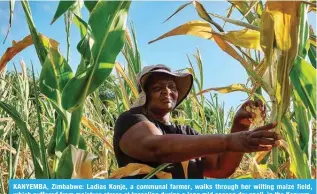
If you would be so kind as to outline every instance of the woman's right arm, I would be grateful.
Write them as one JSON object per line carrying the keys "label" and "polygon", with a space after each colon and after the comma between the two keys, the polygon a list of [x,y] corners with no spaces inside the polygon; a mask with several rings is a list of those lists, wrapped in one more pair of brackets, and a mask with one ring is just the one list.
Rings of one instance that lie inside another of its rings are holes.
{"label": "woman's right arm", "polygon": [[[163,135],[162,133],[155,125],[148,121],[141,121],[129,128],[123,135],[119,143],[120,148],[123,152],[131,157],[147,162],[172,163],[186,161],[194,158],[203,157],[212,154],[227,152],[249,152],[270,150],[275,144],[277,135],[269,130],[274,128],[275,125],[270,124],[263,127],[259,130],[239,132],[226,135],[218,134],[220,135],[191,135],[169,134]],[[271,138],[275,141],[261,141],[260,140]],[[266,135],[262,135],[264,130]],[[260,145],[261,142],[265,144]]]}

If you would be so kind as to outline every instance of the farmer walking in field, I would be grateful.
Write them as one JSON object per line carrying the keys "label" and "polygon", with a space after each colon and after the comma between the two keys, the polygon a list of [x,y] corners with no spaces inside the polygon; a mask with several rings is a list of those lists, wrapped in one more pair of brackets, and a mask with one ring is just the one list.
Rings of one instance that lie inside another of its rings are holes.
{"label": "farmer walking in field", "polygon": [[[148,165],[154,168],[164,163],[172,163],[162,171],[171,173],[174,179],[181,178],[185,178],[184,172],[181,163],[183,161],[189,161],[188,168],[188,178],[201,178],[205,177],[216,178],[225,178],[230,176],[240,164],[244,153],[267,151],[278,145],[280,137],[274,132],[270,131],[277,125],[272,123],[249,131],[251,123],[250,119],[254,118],[255,114],[246,110],[246,107],[256,106],[261,110],[261,114],[265,117],[265,107],[261,101],[247,101],[240,108],[235,115],[230,134],[202,135],[190,127],[182,125],[176,125],[170,122],[170,112],[174,110],[186,97],[190,91],[193,84],[193,78],[191,74],[185,73],[174,73],[167,67],[163,65],[145,66],[138,76],[139,88],[139,97],[130,110],[121,114],[115,124],[113,144],[116,157],[119,167],[123,167],[131,163],[139,163]],[[141,178],[146,175],[137,175],[129,178]]]}

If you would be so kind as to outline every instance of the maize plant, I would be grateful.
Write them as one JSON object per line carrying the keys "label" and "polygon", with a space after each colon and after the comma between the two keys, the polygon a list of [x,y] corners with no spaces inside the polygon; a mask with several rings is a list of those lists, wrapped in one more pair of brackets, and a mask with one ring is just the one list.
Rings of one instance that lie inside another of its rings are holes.
{"label": "maize plant", "polygon": [[[280,177],[312,178],[316,167],[316,159],[313,148],[315,144],[312,126],[316,117],[316,59],[315,55],[316,37],[309,27],[307,16],[308,12],[316,10],[316,4],[304,1],[265,1],[229,1],[230,7],[227,16],[221,16],[207,12],[202,3],[193,1],[183,5],[172,14],[167,20],[187,6],[192,5],[201,19],[188,22],[162,35],[150,43],[172,36],[181,35],[191,35],[214,41],[221,49],[239,62],[249,75],[250,87],[245,84],[236,84],[220,87],[223,91],[230,92],[239,91],[246,92],[250,98],[259,98],[265,101],[269,111],[269,121],[279,123],[275,130],[284,136],[287,146],[272,151],[268,167]],[[214,18],[220,19],[227,23],[234,24],[240,30],[227,31],[219,24],[215,22]],[[238,10],[245,19],[242,21],[231,19],[230,15],[234,9]],[[217,89],[219,88],[206,89],[198,95]],[[269,98],[263,97],[265,92]]]}
{"label": "maize plant", "polygon": [[[57,42],[39,33],[36,29],[32,16],[30,7],[27,1],[21,1],[29,29],[30,35],[7,50],[7,52],[2,56],[0,65],[1,69],[12,59],[14,55],[33,43],[35,47],[42,68],[38,81],[40,91],[55,109],[53,132],[51,139],[46,149],[45,140],[45,134],[43,126],[43,121],[40,117],[42,108],[36,88],[35,78],[33,73],[33,80],[35,88],[35,98],[39,131],[39,143],[30,131],[30,127],[27,116],[10,104],[0,100],[0,106],[14,121],[16,125],[25,139],[27,144],[30,149],[36,178],[92,178],[90,162],[95,157],[90,153],[85,151],[86,143],[80,132],[82,123],[89,128],[93,128],[90,122],[84,117],[83,112],[86,100],[104,81],[109,75],[115,63],[116,58],[123,46],[127,15],[129,8],[131,2],[127,1],[86,1],[84,3],[90,14],[87,23],[82,19],[80,13],[83,3],[78,1],[60,1],[55,14],[52,23],[65,13],[67,38],[69,39],[69,23],[73,21],[79,28],[81,35],[81,39],[77,46],[78,51],[81,55],[81,60],[76,72],[73,72],[68,63],[69,53],[69,40],[66,60],[59,51]],[[53,158],[53,165],[49,165],[47,154]],[[14,5],[14,1],[11,1],[10,5]]]}

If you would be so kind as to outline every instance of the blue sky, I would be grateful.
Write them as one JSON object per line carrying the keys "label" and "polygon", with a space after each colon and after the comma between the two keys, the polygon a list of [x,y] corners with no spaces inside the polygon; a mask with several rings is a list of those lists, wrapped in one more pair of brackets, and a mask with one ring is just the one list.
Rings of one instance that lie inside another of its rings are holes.
{"label": "blue sky", "polygon": [[[222,51],[214,42],[191,36],[177,36],[164,39],[149,45],[148,42],[158,37],[168,31],[188,21],[200,19],[192,5],[188,6],[172,18],[167,23],[162,23],[165,19],[171,15],[178,7],[187,2],[181,1],[166,2],[168,1],[154,2],[138,1],[132,3],[129,13],[129,21],[133,22],[135,28],[143,65],[148,65],[161,63],[169,66],[174,70],[190,67],[186,56],[195,53],[198,47],[201,52],[204,68],[204,88],[227,86],[234,83],[241,83],[245,84],[247,80],[247,75],[241,64]],[[32,1],[30,3],[34,22],[39,32],[60,42],[60,50],[66,57],[66,36],[63,17],[59,18],[52,26],[50,24],[59,2],[49,1],[44,2]],[[9,16],[9,3],[0,1],[0,43],[0,55],[2,55],[11,44],[12,40],[20,40],[29,34],[29,32],[21,5],[19,1],[16,4],[12,27],[11,31],[5,44],[2,44],[8,26]],[[76,50],[76,46],[80,39],[79,30],[72,24],[71,33],[71,43],[70,64],[74,72],[81,58]],[[225,110],[232,106],[236,107],[242,103],[248,96],[240,92],[235,92],[230,94],[219,94],[221,102],[225,101]],[[214,13],[225,16],[230,5],[228,2],[222,1],[205,2],[203,4],[209,13]],[[15,57],[13,61],[18,64],[19,59],[23,58],[28,65],[31,59],[39,72],[40,66],[34,47],[30,47]],[[311,13],[309,16],[309,21],[316,30],[316,15]],[[242,17],[236,10],[231,17],[235,19],[241,19]],[[228,23],[225,27],[226,31],[237,29]],[[83,15],[86,21],[88,17],[87,10],[83,8]],[[118,61],[124,64],[122,57],[118,57]],[[8,65],[9,69],[13,68],[12,61]],[[222,25],[222,21],[215,19],[215,21]]]}

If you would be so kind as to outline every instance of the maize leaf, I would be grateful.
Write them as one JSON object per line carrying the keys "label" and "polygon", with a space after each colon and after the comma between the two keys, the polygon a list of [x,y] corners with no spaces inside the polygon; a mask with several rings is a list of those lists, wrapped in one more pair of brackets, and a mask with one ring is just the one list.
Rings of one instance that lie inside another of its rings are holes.
{"label": "maize leaf", "polygon": [[211,14],[211,15],[220,19],[226,22],[237,25],[237,26],[241,26],[252,30],[260,31],[260,28],[257,26],[243,22],[239,20],[230,19],[229,17],[224,17],[217,14]]}
{"label": "maize leaf", "polygon": [[312,45],[311,44],[308,52],[308,55],[311,63],[316,70],[316,47]]}
{"label": "maize leaf", "polygon": [[[119,168],[120,169],[115,170],[109,178],[116,179],[122,178],[123,177],[134,176],[140,174],[147,174],[153,171],[155,169],[149,166],[144,164],[132,163],[131,163],[127,165],[127,166]],[[170,173],[166,173],[161,171],[156,174],[157,177],[161,179],[171,179],[172,177]]]}
{"label": "maize leaf", "polygon": [[9,4],[10,10],[9,25],[5,38],[3,42],[3,44],[4,44],[10,31],[12,24],[14,9],[15,4],[15,0],[10,0]]}
{"label": "maize leaf", "polygon": [[81,74],[81,73],[85,72],[85,71],[89,65],[90,61],[92,58],[92,53],[91,51],[94,43],[94,39],[91,28],[89,25],[76,14],[74,14],[74,23],[77,25],[80,30],[82,39],[81,40],[78,44],[77,47],[77,49],[81,55],[81,61],[77,69],[76,74],[77,75]]}
{"label": "maize leaf", "polygon": [[307,6],[303,4],[301,4],[300,9],[301,13],[300,14],[300,22],[299,37],[298,54],[300,57],[304,58],[307,56],[310,45],[309,38],[309,26],[307,20]]}
{"label": "maize leaf", "polygon": [[292,51],[289,53],[291,56],[295,56],[297,43],[298,39],[298,33],[299,19],[298,15],[299,9],[301,2],[297,1],[289,1],[291,2],[283,1],[268,1],[266,5],[266,11],[272,15],[274,22],[274,29],[276,40],[277,48],[283,51]]}
{"label": "maize leaf", "polygon": [[244,30],[235,31],[231,31],[222,35],[223,39],[233,44],[234,45],[246,48],[261,50],[260,41],[260,32],[258,31],[247,29],[242,29]]}
{"label": "maize leaf", "polygon": [[91,0],[85,0],[84,3],[85,7],[88,9],[89,13],[91,13],[95,7],[98,2],[98,0],[97,1]]}
{"label": "maize leaf", "polygon": [[[141,59],[140,54],[137,43],[135,31],[132,23],[131,22],[132,36],[131,38],[131,36],[129,31],[127,27],[126,34],[126,43],[122,51],[122,53],[124,56],[127,62],[128,74],[128,76],[132,83],[135,88],[137,88],[137,72],[138,74],[141,70]],[[132,39],[133,37],[133,42],[132,44]]]}
{"label": "maize leaf", "polygon": [[44,178],[50,178],[50,175],[48,163],[46,152],[46,148],[44,140],[44,130],[42,125],[40,109],[40,106],[38,94],[36,88],[36,84],[34,72],[34,67],[32,63],[32,70],[33,86],[35,90],[35,97],[37,117],[38,124],[39,130],[40,148],[40,154],[41,154],[43,170]]}
{"label": "maize leaf", "polygon": [[35,174],[36,178],[45,178],[44,173],[42,166],[43,165],[42,163],[39,145],[32,135],[28,129],[27,124],[25,121],[23,121],[20,115],[13,106],[10,105],[2,101],[0,101],[0,107],[13,119],[23,135],[28,145],[31,152],[32,159],[33,161]]}
{"label": "maize leaf", "polygon": [[51,24],[52,24],[69,9],[75,4],[77,0],[72,0],[68,1],[59,1],[59,3],[57,9],[55,13],[52,22],[51,20]]}
{"label": "maize leaf", "polygon": [[134,85],[133,86],[132,82],[125,73],[120,64],[118,63],[116,63],[115,66],[117,72],[122,76],[125,81],[129,86],[132,91],[132,92],[134,96],[134,97],[138,97],[138,92]]}
{"label": "maize leaf", "polygon": [[50,49],[50,50],[44,62],[40,76],[40,89],[42,93],[50,99],[52,100],[60,106],[61,106],[61,94],[65,86],[68,82],[73,76],[72,70],[71,69],[67,62],[61,55],[58,51],[54,49]]}
{"label": "maize leaf", "polygon": [[162,23],[164,23],[174,16],[176,14],[187,6],[191,4],[193,2],[188,2],[190,3],[187,3],[183,5],[182,5],[170,16]]}
{"label": "maize leaf", "polygon": [[[2,70],[10,60],[20,52],[29,46],[31,46],[33,43],[32,37],[30,34],[23,39],[22,40],[17,42],[13,41],[13,45],[11,47],[7,48],[6,52],[3,54],[0,60],[0,71],[2,71]],[[39,38],[43,41],[41,42],[47,42],[45,43],[50,45],[48,46],[57,49],[59,43],[52,39],[48,38],[43,35],[39,34]]]}
{"label": "maize leaf", "polygon": [[101,130],[94,125],[88,118],[84,117],[82,117],[82,121],[81,119],[83,125],[87,127],[88,129],[92,130],[97,137],[104,142],[109,149],[110,152],[113,153],[113,147],[107,140],[101,132],[100,132]]}
{"label": "maize leaf", "polygon": [[296,59],[295,59],[293,67],[290,73],[290,76],[292,83],[300,98],[304,104],[310,111],[314,118],[316,118],[316,69],[306,61],[300,57],[298,55]]}
{"label": "maize leaf", "polygon": [[[116,58],[123,46],[124,42],[124,36],[126,23],[127,13],[131,2],[123,1],[122,2],[116,1],[99,1],[91,14],[88,22],[94,35],[95,42],[92,48],[93,63],[82,72],[71,79],[65,87],[62,97],[62,103],[64,108],[70,111],[74,110],[82,104],[83,104],[87,96],[97,89],[100,85],[111,72]],[[106,25],[100,25],[100,23],[108,24]]]}
{"label": "maize leaf", "polygon": [[280,121],[289,105],[290,99],[289,79],[288,75],[292,67],[294,59],[297,53],[299,20],[298,13],[300,2],[278,2],[268,1],[266,4],[266,9],[262,16],[262,32],[261,30],[262,41],[261,42],[264,48],[265,56],[270,61],[272,57],[272,48],[275,36],[276,46],[281,52],[278,61],[275,94],[277,104],[276,114],[274,114],[274,121]]}
{"label": "maize leaf", "polygon": [[31,12],[30,7],[28,3],[28,1],[22,1],[22,5],[24,12],[26,16],[27,23],[32,37],[33,43],[35,47],[41,65],[43,65],[44,62],[46,58],[47,52],[47,51],[45,48],[44,44],[40,39],[40,37],[36,29],[33,21]]}
{"label": "maize leaf", "polygon": [[120,93],[122,98],[122,102],[126,111],[130,109],[130,103],[128,95],[126,89],[124,85],[124,82],[121,76],[120,75],[119,71],[116,67],[117,76],[119,81],[120,87],[119,91],[120,90],[119,94]]}
{"label": "maize leaf", "polygon": [[310,171],[307,162],[307,158],[301,149],[296,140],[296,137],[294,133],[294,128],[289,118],[284,117],[282,121],[283,122],[283,126],[285,129],[285,131],[283,135],[286,139],[288,143],[291,157],[291,164],[290,169],[292,173],[294,173],[297,178],[302,179],[310,179],[311,177]]}
{"label": "maize leaf", "polygon": [[[131,24],[132,34],[134,45],[134,50],[135,48],[134,55],[135,53],[134,57],[135,63],[133,63],[133,67],[134,73],[138,73],[141,72],[141,60],[140,53],[138,47],[137,41],[136,34],[133,24]],[[134,74],[133,77],[135,77]]]}
{"label": "maize leaf", "polygon": [[[262,49],[265,55],[264,62],[268,68],[269,67],[272,68],[272,60],[274,52],[274,30],[272,30],[274,23],[272,16],[269,13],[265,12],[262,14],[261,27],[261,32],[260,30],[261,37],[261,41],[260,39]],[[272,87],[273,87],[272,83],[271,86]]]}
{"label": "maize leaf", "polygon": [[308,142],[309,144],[309,137],[311,132],[309,127],[309,123],[307,115],[307,111],[298,94],[295,89],[293,92],[293,95],[294,109],[295,115],[297,132],[299,133],[299,140],[300,148],[306,153],[307,157],[309,156],[308,151],[308,146],[309,148]]}
{"label": "maize leaf", "polygon": [[213,25],[221,32],[223,32],[223,28],[222,30],[221,26],[214,22],[207,12],[202,4],[197,1],[192,1],[193,4],[199,16],[206,21]]}
{"label": "maize leaf", "polygon": [[149,44],[153,43],[154,42],[170,36],[183,35],[191,35],[196,36],[207,39],[211,39],[212,37],[212,33],[211,35],[212,29],[209,24],[209,23],[203,21],[195,20],[186,23],[164,34],[158,38],[149,42]]}
{"label": "maize leaf", "polygon": [[72,175],[72,178],[91,179],[92,179],[93,175],[92,174],[92,170],[91,161],[98,157],[84,150],[73,147],[75,146],[69,145],[71,146],[72,158],[73,165],[74,167]]}
{"label": "maize leaf", "polygon": [[56,172],[55,176],[59,179],[70,179],[72,175],[73,171],[73,167],[74,167],[72,160],[72,153],[70,145],[63,151],[63,152],[60,158]]}
{"label": "maize leaf", "polygon": [[222,38],[222,37],[217,34],[213,33],[213,37],[215,41],[221,49],[240,62],[241,64],[246,70],[253,79],[254,79],[265,88],[268,93],[270,94],[272,93],[271,89],[261,78],[253,69],[251,65],[246,62],[237,52],[234,48],[225,41]]}
{"label": "maize leaf", "polygon": [[235,6],[240,13],[245,17],[250,24],[252,24],[255,19],[255,18],[251,12],[250,11],[247,15],[246,13],[248,12],[249,8],[249,6],[247,2],[245,1],[230,1],[228,2]]}
{"label": "maize leaf", "polygon": [[224,94],[233,92],[238,91],[250,93],[251,91],[243,84],[232,84],[232,85],[224,87],[218,87],[206,89],[202,91],[201,91],[197,94],[195,95],[201,95],[208,92],[212,91],[216,91]]}
{"label": "maize leaf", "polygon": [[56,177],[60,179],[66,179],[73,178],[77,179],[79,178],[86,179],[90,179],[93,177],[92,174],[92,170],[91,161],[97,157],[94,155],[84,150],[76,148],[72,145],[69,145],[64,151],[61,157],[56,173]]}

